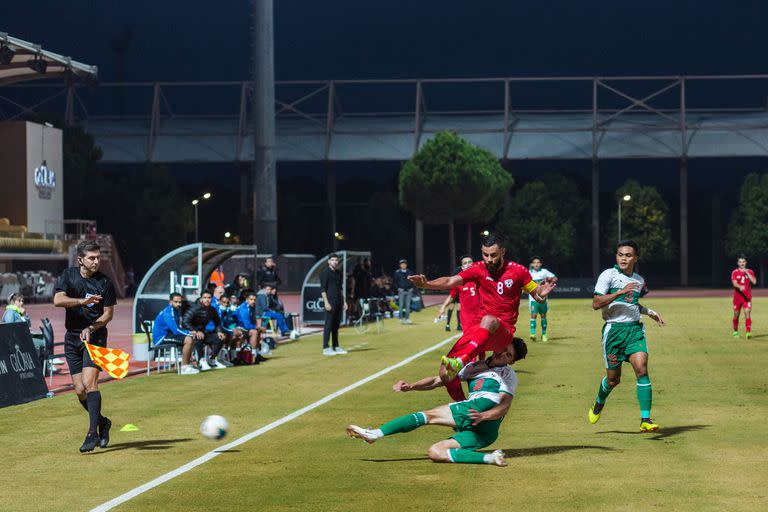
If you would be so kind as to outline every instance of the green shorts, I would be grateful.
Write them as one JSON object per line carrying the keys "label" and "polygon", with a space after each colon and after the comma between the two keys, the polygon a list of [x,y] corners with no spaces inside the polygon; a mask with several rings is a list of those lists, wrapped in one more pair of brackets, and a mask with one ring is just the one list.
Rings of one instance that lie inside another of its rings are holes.
{"label": "green shorts", "polygon": [[498,404],[487,398],[478,398],[454,403],[449,406],[451,410],[456,426],[457,433],[451,438],[457,441],[461,448],[473,450],[477,450],[489,446],[497,439],[500,425],[502,420],[485,421],[475,426],[472,426],[472,421],[469,415],[469,410],[473,409],[480,412],[490,410]]}
{"label": "green shorts", "polygon": [[535,314],[543,315],[547,314],[548,310],[548,301],[541,303],[537,301],[531,301],[530,304],[530,311],[531,315],[537,315]]}
{"label": "green shorts", "polygon": [[644,325],[640,322],[630,322],[626,323],[607,323],[603,326],[602,333],[602,342],[604,359],[607,369],[616,369],[620,367],[623,362],[628,360],[629,356],[638,352],[643,352],[647,353],[647,346]]}

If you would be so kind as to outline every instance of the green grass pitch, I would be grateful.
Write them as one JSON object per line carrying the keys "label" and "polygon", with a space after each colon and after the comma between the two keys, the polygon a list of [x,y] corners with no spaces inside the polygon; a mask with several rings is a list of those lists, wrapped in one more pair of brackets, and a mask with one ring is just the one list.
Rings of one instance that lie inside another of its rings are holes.
{"label": "green grass pitch", "polygon": [[[398,378],[409,380],[433,374],[447,346],[337,398],[115,508],[122,511],[253,510],[298,511],[393,511],[474,510],[502,507],[530,511],[768,510],[768,299],[755,299],[754,339],[737,339],[731,338],[730,299],[644,299],[669,322],[663,329],[646,320],[654,396],[653,418],[662,426],[656,434],[640,434],[633,372],[624,364],[624,380],[610,397],[600,422],[592,427],[585,419],[602,374],[599,313],[592,311],[588,300],[556,300],[551,303],[548,344],[529,343],[529,357],[514,366],[519,375],[519,390],[494,448],[504,448],[510,464],[508,468],[430,463],[425,456],[429,444],[451,435],[448,429],[427,426],[412,433],[385,438],[371,446],[344,436],[346,423],[375,426],[396,416],[449,402],[444,390],[396,395],[389,389]],[[216,448],[439,342],[448,334],[432,322],[432,309],[413,316],[413,327],[389,321],[382,335],[342,330],[342,345],[353,349],[348,356],[323,358],[318,335],[279,348],[270,362],[259,366],[208,372],[197,376],[155,375],[102,386],[106,411],[114,423],[111,447],[85,455],[78,454],[88,417],[71,394],[0,410],[0,437],[3,445],[0,510],[88,510],[180,466]],[[204,439],[198,432],[199,423],[208,414],[221,414],[230,421],[230,436],[219,444]],[[528,322],[524,302],[518,327],[527,340]],[[118,432],[126,422],[138,425],[139,432]]]}

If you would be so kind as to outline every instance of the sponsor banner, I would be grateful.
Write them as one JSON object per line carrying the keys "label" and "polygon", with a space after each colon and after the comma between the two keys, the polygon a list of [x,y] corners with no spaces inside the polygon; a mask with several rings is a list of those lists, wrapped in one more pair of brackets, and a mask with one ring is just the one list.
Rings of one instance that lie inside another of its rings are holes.
{"label": "sponsor banner", "polygon": [[596,279],[586,278],[559,278],[557,284],[550,297],[554,299],[559,298],[591,298],[593,295]]}
{"label": "sponsor banner", "polygon": [[24,323],[8,323],[0,325],[0,407],[25,403],[45,397],[48,390],[45,383],[38,353],[33,344],[28,326]]}
{"label": "sponsor banner", "polygon": [[302,313],[303,323],[311,325],[323,324],[325,320],[325,305],[322,298],[320,286],[308,285],[304,287],[302,295],[303,302],[302,307]]}

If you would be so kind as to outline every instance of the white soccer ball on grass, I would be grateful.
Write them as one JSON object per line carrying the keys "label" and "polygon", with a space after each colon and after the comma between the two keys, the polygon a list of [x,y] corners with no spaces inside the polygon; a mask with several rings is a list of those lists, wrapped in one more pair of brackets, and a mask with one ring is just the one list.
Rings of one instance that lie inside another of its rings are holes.
{"label": "white soccer ball on grass", "polygon": [[201,434],[205,437],[212,440],[219,440],[225,437],[228,431],[229,425],[227,421],[223,416],[217,415],[212,415],[205,418],[201,424],[200,427]]}

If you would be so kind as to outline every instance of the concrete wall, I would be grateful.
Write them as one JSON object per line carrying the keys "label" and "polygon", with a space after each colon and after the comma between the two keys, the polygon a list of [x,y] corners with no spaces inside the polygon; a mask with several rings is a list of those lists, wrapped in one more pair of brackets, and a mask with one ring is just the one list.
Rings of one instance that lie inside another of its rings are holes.
{"label": "concrete wall", "polygon": [[63,230],[64,189],[62,143],[62,131],[56,128],[52,128],[28,122],[26,126],[26,166],[27,226],[30,232],[62,234]]}

